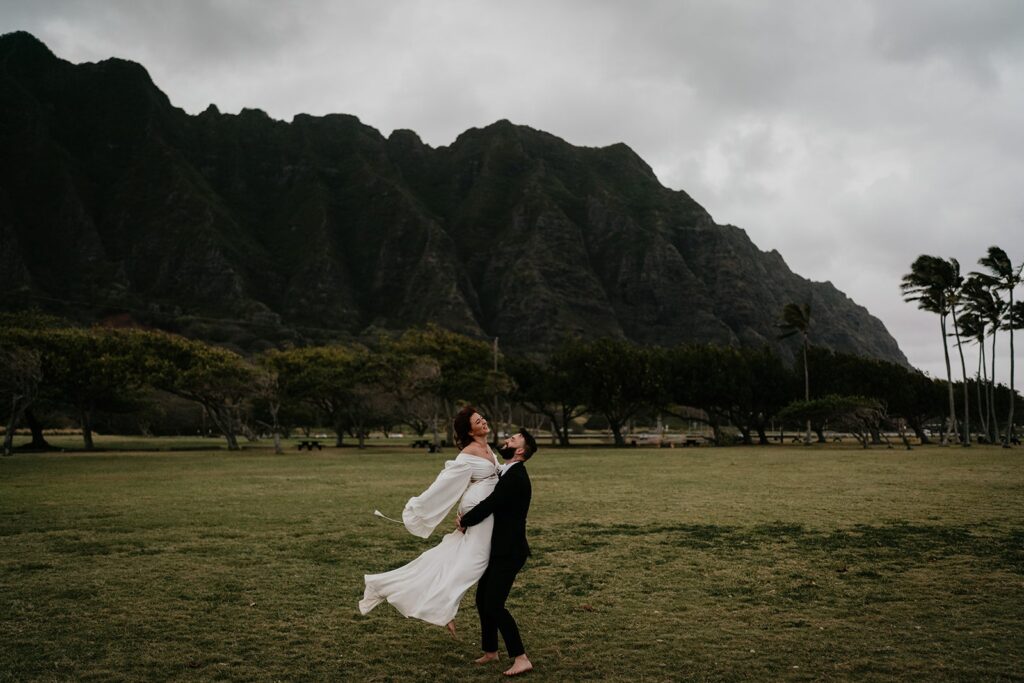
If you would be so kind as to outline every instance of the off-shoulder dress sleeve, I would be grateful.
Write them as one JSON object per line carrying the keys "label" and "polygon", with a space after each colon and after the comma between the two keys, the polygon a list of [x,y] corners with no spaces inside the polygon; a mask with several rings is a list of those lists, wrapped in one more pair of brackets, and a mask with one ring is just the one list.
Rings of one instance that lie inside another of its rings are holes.
{"label": "off-shoulder dress sleeve", "polygon": [[414,535],[425,538],[441,523],[469,486],[473,469],[470,464],[457,459],[447,461],[444,468],[429,488],[420,495],[410,499],[404,508],[402,516],[405,527]]}

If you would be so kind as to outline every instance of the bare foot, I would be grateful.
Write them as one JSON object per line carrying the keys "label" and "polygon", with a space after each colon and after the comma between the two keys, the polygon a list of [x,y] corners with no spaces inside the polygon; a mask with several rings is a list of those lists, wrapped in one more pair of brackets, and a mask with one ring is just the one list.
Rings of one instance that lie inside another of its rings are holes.
{"label": "bare foot", "polygon": [[515,657],[513,665],[510,668],[503,672],[505,676],[514,676],[522,674],[532,670],[533,666],[525,654]]}
{"label": "bare foot", "polygon": [[480,665],[485,664],[489,662],[498,660],[499,658],[498,652],[485,652],[484,655],[474,660],[474,664]]}
{"label": "bare foot", "polygon": [[447,631],[449,632],[452,638],[457,640],[456,627],[454,620],[451,620],[446,626]]}

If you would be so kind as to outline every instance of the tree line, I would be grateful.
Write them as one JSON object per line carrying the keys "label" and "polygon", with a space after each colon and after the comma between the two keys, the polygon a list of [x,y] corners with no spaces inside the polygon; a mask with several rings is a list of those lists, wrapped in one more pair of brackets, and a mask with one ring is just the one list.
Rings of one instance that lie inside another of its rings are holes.
{"label": "tree line", "polygon": [[[0,385],[5,403],[5,455],[12,452],[15,428],[28,423],[36,441],[42,442],[42,427],[32,414],[36,406],[59,406],[80,425],[85,449],[93,449],[93,422],[97,412],[136,412],[155,392],[197,405],[233,451],[240,448],[239,439],[269,433],[280,453],[282,435],[313,425],[330,425],[340,446],[348,436],[361,446],[369,432],[405,425],[420,435],[451,441],[450,420],[461,403],[472,403],[496,417],[515,405],[549,428],[562,446],[570,445],[573,422],[585,415],[602,417],[617,446],[625,446],[630,423],[652,424],[661,415],[708,424],[717,444],[729,443],[734,432],[742,443],[768,443],[772,429],[803,428],[822,442],[828,429],[852,432],[865,445],[882,442],[886,431],[909,429],[922,442],[928,442],[927,425],[937,422],[942,432],[945,399],[954,384],[930,378],[906,366],[817,348],[808,343],[809,307],[800,308],[803,352],[791,368],[770,350],[699,345],[656,348],[610,339],[568,340],[548,355],[503,355],[492,344],[433,326],[382,337],[372,344],[338,344],[270,350],[247,357],[232,350],[156,330],[71,327],[53,319],[8,317],[0,333]],[[1009,401],[1010,390],[969,380],[963,388],[993,395],[992,401]],[[783,334],[794,326],[783,317],[780,323]]]}

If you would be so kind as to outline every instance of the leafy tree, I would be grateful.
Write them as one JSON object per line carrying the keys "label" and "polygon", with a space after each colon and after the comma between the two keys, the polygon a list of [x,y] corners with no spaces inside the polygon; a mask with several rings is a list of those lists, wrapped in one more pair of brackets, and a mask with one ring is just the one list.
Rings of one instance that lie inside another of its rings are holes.
{"label": "leafy tree", "polygon": [[656,352],[658,380],[653,388],[652,403],[665,412],[683,419],[692,419],[694,408],[701,412],[714,433],[715,444],[724,444],[723,426],[729,422],[739,429],[744,443],[752,444],[752,432],[756,430],[761,444],[769,443],[766,433],[767,423],[778,409],[792,400],[795,390],[793,373],[768,349],[746,349],[708,345],[681,345]]}
{"label": "leafy tree", "polygon": [[570,442],[570,424],[573,419],[585,413],[585,408],[580,379],[572,374],[573,369],[581,369],[581,365],[572,365],[570,361],[572,352],[568,342],[543,361],[522,357],[512,359],[508,365],[516,388],[513,397],[515,401],[530,411],[547,417],[561,446],[568,446]]}
{"label": "leafy tree", "polygon": [[343,446],[345,433],[353,435],[362,449],[365,445],[365,437],[372,428],[393,423],[394,416],[436,375],[431,360],[417,357],[394,345],[386,345],[375,352],[361,346],[332,345],[273,352],[267,354],[267,361],[274,366],[282,400],[286,402],[304,401],[320,410],[329,420],[336,433],[336,446]]}
{"label": "leafy tree", "polygon": [[662,351],[663,366],[659,373],[663,380],[667,403],[666,412],[681,417],[690,412],[685,407],[700,409],[707,417],[707,422],[714,432],[716,444],[724,444],[723,425],[730,422],[739,429],[743,443],[752,444],[752,432],[756,430],[761,445],[768,443],[766,431],[768,422],[775,412],[795,397],[794,375],[770,349],[747,349],[709,345],[684,345]]}
{"label": "leafy tree", "polygon": [[308,361],[305,349],[291,347],[284,349],[269,349],[257,356],[254,362],[260,373],[264,374],[263,379],[258,379],[252,399],[257,422],[266,428],[283,436],[296,428],[302,428],[308,437],[312,425],[316,419],[322,419],[321,410],[308,394],[308,379],[305,374]]}
{"label": "leafy tree", "polygon": [[492,406],[495,396],[507,394],[511,387],[511,380],[505,372],[494,370],[494,353],[490,344],[430,324],[425,328],[408,330],[393,344],[396,349],[411,356],[429,358],[436,364],[436,375],[423,383],[423,390],[435,398],[433,421],[436,425],[438,413],[444,414],[448,441],[453,443],[452,420],[459,402],[467,402],[479,406]]}
{"label": "leafy tree", "polygon": [[437,399],[430,393],[434,383],[439,380],[441,369],[436,359],[429,356],[415,353],[407,346],[395,343],[391,340],[382,339],[377,350],[384,367],[381,378],[381,387],[391,398],[392,410],[397,421],[407,423],[421,438],[432,426],[436,429],[436,421]]}
{"label": "leafy tree", "polygon": [[[21,416],[31,432],[31,442],[22,447],[37,451],[48,450],[52,448],[43,435],[43,425],[36,415],[37,408],[60,398],[60,393],[46,382],[46,368],[47,358],[36,346],[36,336],[47,330],[71,327],[70,321],[34,310],[10,312],[0,312],[0,336],[8,349],[21,348],[33,351],[39,356],[39,381],[33,393],[33,398],[23,410]],[[12,357],[11,362],[18,362]]]}
{"label": "leafy tree", "polygon": [[[809,351],[812,364],[818,369],[816,384],[824,394],[864,396],[878,400],[886,410],[888,416],[905,421],[925,444],[929,441],[923,427],[935,416],[942,413],[941,399],[936,409],[935,396],[936,386],[934,382],[919,372],[888,361],[825,349],[812,346]],[[871,442],[882,443],[882,432],[874,429],[871,433]],[[942,383],[937,389],[944,391],[946,383]]]}
{"label": "leafy tree", "polygon": [[607,419],[616,446],[626,446],[622,432],[628,421],[644,408],[652,405],[652,398],[660,394],[660,384],[655,372],[654,351],[639,347],[625,341],[603,339],[589,342],[577,341],[568,344],[561,358],[567,372],[577,379],[581,397],[589,412],[599,413]]}
{"label": "leafy tree", "polygon": [[[809,370],[807,354],[809,343],[809,333],[811,321],[811,311],[809,303],[800,305],[793,303],[788,303],[784,307],[782,312],[781,321],[777,324],[781,331],[778,338],[783,339],[797,335],[801,337],[805,390],[805,401],[810,401],[809,382]],[[805,445],[810,443],[811,424],[808,420],[805,438]]]}
{"label": "leafy tree", "polygon": [[722,347],[707,345],[682,345],[663,350],[659,355],[660,365],[657,373],[661,380],[661,390],[659,404],[667,413],[684,418],[688,408],[697,408],[705,414],[707,423],[712,429],[716,445],[723,445],[723,425],[728,421],[730,409],[739,391],[743,390],[743,381],[736,376],[734,364],[729,362]]}
{"label": "leafy tree", "polygon": [[364,348],[354,348],[348,367],[347,379],[348,385],[347,389],[348,395],[344,407],[347,425],[350,431],[356,438],[360,449],[365,448],[365,438],[373,426],[378,426],[384,422],[388,413],[394,406],[393,396],[386,387],[392,377],[391,373],[396,369],[388,365],[383,354],[375,354]]}
{"label": "leafy tree", "polygon": [[[794,398],[797,392],[794,374],[785,365],[780,358],[766,347],[759,350],[742,348],[739,352],[744,364],[744,374],[751,389],[749,405],[739,408],[746,411],[749,417],[747,424],[752,424],[758,435],[759,443],[763,445],[769,444],[766,432],[768,422],[777,412]],[[745,443],[750,443],[750,429],[741,428]]]}
{"label": "leafy tree", "polygon": [[329,422],[336,434],[336,447],[344,445],[344,436],[350,429],[348,404],[352,399],[353,367],[356,361],[356,352],[349,347],[337,345],[288,349],[273,356],[273,362],[280,381],[286,382],[288,395],[295,399],[304,401],[318,409]]}
{"label": "leafy tree", "polygon": [[[45,438],[43,430],[43,422],[37,417],[35,406],[43,401],[36,400],[32,406],[25,409],[23,416],[25,424],[29,428],[31,435],[31,442],[21,447],[25,449],[35,451],[43,451],[52,450],[53,447]],[[41,397],[46,392],[40,391]]]}
{"label": "leafy tree", "polygon": [[[44,398],[51,402],[70,406],[80,421],[85,449],[94,449],[92,421],[94,413],[101,408],[125,410],[137,409],[137,405],[132,400],[145,383],[145,374],[138,349],[141,332],[130,330],[118,330],[99,328],[88,329],[68,327],[57,328],[47,327],[39,329],[10,329],[5,337],[12,343],[35,352],[38,359],[39,384],[33,400]],[[20,413],[24,415],[31,405],[25,405]]]}
{"label": "leafy tree", "polygon": [[274,446],[275,454],[284,454],[281,441],[282,429],[280,417],[282,405],[287,403],[290,397],[288,392],[289,386],[287,375],[281,372],[287,369],[282,361],[283,355],[281,351],[275,349],[271,349],[258,356],[255,363],[257,370],[254,377],[254,394],[265,402],[270,419],[266,426],[271,430]]}
{"label": "leafy tree", "polygon": [[13,454],[13,439],[15,431],[25,412],[37,398],[42,380],[42,364],[39,352],[33,349],[18,345],[6,339],[0,339],[0,394],[3,398],[8,414],[2,455],[8,456]]}
{"label": "leafy tree", "polygon": [[251,395],[256,375],[256,369],[241,356],[229,350],[182,337],[164,333],[148,333],[145,339],[146,351],[145,366],[155,387],[199,404],[225,437],[229,450],[240,450],[237,437],[240,414],[245,399]]}
{"label": "leafy tree", "polygon": [[879,425],[885,414],[884,407],[878,400],[861,396],[841,396],[832,394],[810,401],[795,401],[781,410],[778,417],[783,420],[803,421],[819,423],[828,423],[838,430],[851,433],[865,449],[869,446],[871,433],[879,431]]}
{"label": "leafy tree", "polygon": [[925,426],[937,420],[941,426],[947,390],[946,383],[941,380],[931,378],[919,371],[902,369],[891,371],[894,376],[893,388],[885,399],[888,414],[904,421],[914,432],[921,444],[927,444],[931,442]]}
{"label": "leafy tree", "polygon": [[118,330],[95,328],[90,330],[67,328],[47,332],[42,342],[53,355],[48,367],[51,381],[59,390],[63,401],[71,405],[79,416],[85,449],[93,450],[93,416],[97,410],[104,407],[119,406],[130,411],[136,407],[131,400],[147,382],[141,344],[145,333],[133,330]]}

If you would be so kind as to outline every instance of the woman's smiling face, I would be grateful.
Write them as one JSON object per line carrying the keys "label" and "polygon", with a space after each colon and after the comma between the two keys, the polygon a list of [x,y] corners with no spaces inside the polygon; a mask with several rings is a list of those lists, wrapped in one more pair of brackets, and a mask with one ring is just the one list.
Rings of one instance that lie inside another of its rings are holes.
{"label": "woman's smiling face", "polygon": [[488,434],[490,430],[486,419],[480,413],[474,413],[470,419],[470,435],[475,437],[480,436],[484,436]]}

